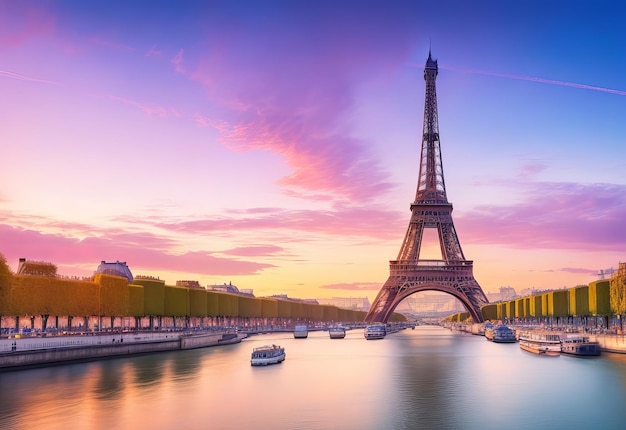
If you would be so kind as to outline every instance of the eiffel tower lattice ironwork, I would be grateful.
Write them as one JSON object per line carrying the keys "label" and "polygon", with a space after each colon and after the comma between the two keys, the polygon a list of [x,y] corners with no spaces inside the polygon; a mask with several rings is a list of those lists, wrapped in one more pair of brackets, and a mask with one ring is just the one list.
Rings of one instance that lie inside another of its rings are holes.
{"label": "eiffel tower lattice ironwork", "polygon": [[[489,302],[473,274],[473,262],[465,259],[452,219],[452,204],[448,202],[445,187],[439,133],[435,82],[438,72],[438,65],[429,52],[424,71],[426,90],[420,169],[415,201],[411,205],[411,219],[397,259],[390,261],[390,276],[379,292],[364,320],[368,322],[387,322],[397,305],[408,296],[421,291],[438,291],[448,293],[461,301],[475,322],[483,322],[481,307]],[[419,259],[425,228],[437,228],[442,260]]]}

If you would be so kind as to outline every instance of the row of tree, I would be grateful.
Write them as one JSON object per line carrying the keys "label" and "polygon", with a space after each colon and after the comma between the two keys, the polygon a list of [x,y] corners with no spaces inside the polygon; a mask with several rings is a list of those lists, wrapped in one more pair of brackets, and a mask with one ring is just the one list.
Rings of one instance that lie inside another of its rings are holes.
{"label": "row of tree", "polygon": [[[155,316],[160,317],[223,317],[264,318],[288,318],[324,322],[363,322],[366,312],[339,308],[334,306],[305,303],[300,301],[269,298],[258,298],[212,291],[204,289],[165,285],[164,281],[152,278],[136,278],[130,285],[126,278],[104,274],[96,274],[93,280],[75,280],[49,276],[12,274],[0,254],[0,315],[11,316],[39,315],[46,316],[84,316],[133,317]],[[404,316],[394,313],[390,322],[400,322],[405,320]]]}
{"label": "row of tree", "polygon": [[[499,320],[521,318],[566,317],[578,317],[599,316],[604,317],[619,316],[622,321],[621,316],[626,315],[626,263],[619,263],[619,268],[612,276],[610,280],[595,281],[586,286],[579,286],[564,290],[556,290],[544,293],[486,305],[481,310],[485,320]],[[450,316],[447,320],[460,322],[469,318],[469,313],[462,312]]]}

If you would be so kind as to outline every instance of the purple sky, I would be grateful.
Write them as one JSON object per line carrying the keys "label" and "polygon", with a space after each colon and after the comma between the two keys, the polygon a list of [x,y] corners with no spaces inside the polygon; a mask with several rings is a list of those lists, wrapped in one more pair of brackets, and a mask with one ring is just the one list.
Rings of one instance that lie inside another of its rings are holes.
{"label": "purple sky", "polygon": [[613,2],[519,2],[249,1],[174,2],[70,1],[0,1],[0,251],[14,270],[20,257],[54,262],[65,275],[90,275],[101,260],[126,260],[134,274],[157,275],[171,284],[180,279],[198,279],[202,285],[229,282],[262,295],[285,293],[292,297],[375,296],[388,275],[388,261],[396,257],[410,217],[409,205],[416,192],[424,105],[423,67],[430,47],[440,66],[437,87],[441,142],[448,199],[454,206],[453,218],[466,258],[474,260],[474,275],[487,293],[509,284],[518,290],[568,287],[596,280],[598,271],[616,266],[626,255],[626,7]]}

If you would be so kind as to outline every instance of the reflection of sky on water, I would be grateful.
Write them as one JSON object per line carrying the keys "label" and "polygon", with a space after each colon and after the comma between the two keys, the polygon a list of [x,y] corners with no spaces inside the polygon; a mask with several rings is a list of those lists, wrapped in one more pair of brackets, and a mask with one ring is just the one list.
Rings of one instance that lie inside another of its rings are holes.
{"label": "reflection of sky on water", "polygon": [[130,361],[133,369],[134,377],[134,384],[138,387],[149,387],[160,382],[167,362],[167,353],[158,353],[139,356]]}
{"label": "reflection of sky on water", "polygon": [[[170,429],[174,428],[205,429],[263,428],[321,430],[445,428],[454,429],[591,428],[618,429],[626,416],[626,357],[609,355],[589,360],[566,357],[540,357],[520,350],[518,344],[494,344],[479,336],[456,334],[438,327],[420,327],[387,336],[384,340],[366,341],[361,330],[351,330],[344,340],[330,340],[327,332],[312,332],[306,340],[295,339],[289,334],[254,336],[237,345],[155,354],[0,374],[0,429],[74,428],[77,422],[90,429],[133,428]],[[253,348],[270,342],[286,347],[287,360],[279,365],[258,368],[250,366],[250,354]]]}

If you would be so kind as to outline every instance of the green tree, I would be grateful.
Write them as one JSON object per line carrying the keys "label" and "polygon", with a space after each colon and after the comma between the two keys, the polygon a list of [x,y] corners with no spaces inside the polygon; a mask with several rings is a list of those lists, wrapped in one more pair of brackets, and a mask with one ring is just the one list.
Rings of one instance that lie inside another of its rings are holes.
{"label": "green tree", "polygon": [[11,309],[10,308],[10,303],[9,294],[11,289],[12,279],[12,274],[7,264],[5,257],[0,253],[0,316],[9,314]]}
{"label": "green tree", "polygon": [[618,271],[613,274],[610,281],[610,303],[612,311],[620,317],[620,324],[623,331],[623,315],[626,314],[626,263],[619,263]]}

